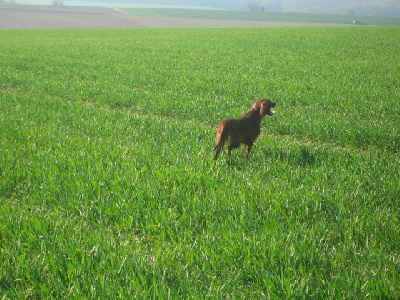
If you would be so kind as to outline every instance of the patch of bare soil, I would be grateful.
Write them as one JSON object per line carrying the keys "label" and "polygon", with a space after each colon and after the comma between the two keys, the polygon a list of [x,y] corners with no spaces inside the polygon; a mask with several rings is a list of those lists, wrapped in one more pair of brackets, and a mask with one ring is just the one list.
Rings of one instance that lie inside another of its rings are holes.
{"label": "patch of bare soil", "polygon": [[183,18],[152,16],[133,16],[117,9],[102,7],[84,7],[62,6],[14,5],[0,5],[0,29],[45,29],[68,28],[217,28],[262,27],[291,26],[325,26],[334,24],[299,23],[256,21],[225,20],[219,19]]}
{"label": "patch of bare soil", "polygon": [[10,5],[0,5],[0,29],[25,29],[68,28],[139,28],[144,26],[135,21],[134,17],[125,14],[120,11],[111,8],[99,7],[82,7],[60,6],[44,6]]}

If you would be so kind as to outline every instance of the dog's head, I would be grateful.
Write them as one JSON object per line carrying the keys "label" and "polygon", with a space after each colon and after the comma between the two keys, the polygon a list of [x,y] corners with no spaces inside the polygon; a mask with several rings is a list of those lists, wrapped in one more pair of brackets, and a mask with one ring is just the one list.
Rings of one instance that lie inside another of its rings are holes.
{"label": "dog's head", "polygon": [[259,110],[260,116],[263,117],[266,115],[271,116],[273,116],[277,113],[271,108],[274,108],[276,105],[277,104],[269,99],[261,99],[257,101],[256,101],[253,106],[254,109]]}

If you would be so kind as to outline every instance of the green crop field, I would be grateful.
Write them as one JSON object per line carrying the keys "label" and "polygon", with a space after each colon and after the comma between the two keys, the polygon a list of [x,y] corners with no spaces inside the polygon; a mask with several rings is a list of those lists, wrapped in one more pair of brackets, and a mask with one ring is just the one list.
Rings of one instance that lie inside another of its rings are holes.
{"label": "green crop field", "polygon": [[[343,15],[312,13],[268,12],[241,11],[227,10],[188,9],[182,8],[123,8],[123,10],[130,14],[137,16],[162,16],[182,18],[200,18],[211,19],[230,20],[261,21],[284,22],[290,23],[293,22],[302,23],[300,22],[314,23],[351,24],[355,20],[359,21],[361,24],[376,25],[400,25],[400,17],[373,16]],[[119,4],[123,7],[123,4]]]}
{"label": "green crop field", "polygon": [[[278,299],[400,299],[400,293],[400,60],[400,27],[298,27],[251,29],[125,29],[0,31],[0,299],[132,299],[255,298]],[[215,163],[212,159],[216,125],[224,118],[241,116],[261,97],[268,97],[277,102],[276,117],[265,117],[260,134],[247,161],[242,149],[233,150],[231,167],[225,163],[225,152]]]}

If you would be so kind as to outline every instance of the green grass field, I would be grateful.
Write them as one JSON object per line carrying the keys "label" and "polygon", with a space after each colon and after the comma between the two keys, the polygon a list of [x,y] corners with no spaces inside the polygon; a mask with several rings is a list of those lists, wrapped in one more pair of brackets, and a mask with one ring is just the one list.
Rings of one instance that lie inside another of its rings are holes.
{"label": "green grass field", "polygon": [[[257,29],[136,29],[0,31],[0,299],[19,299],[211,298],[322,299],[398,299],[400,295],[400,223],[399,206],[400,184],[400,65],[398,57],[400,27],[288,27]],[[239,116],[247,111],[256,99],[268,96],[277,102],[277,117],[263,119],[262,132],[247,161],[241,148],[232,153],[233,166],[225,164],[225,153],[215,162],[211,161],[216,127],[222,118]]]}
{"label": "green grass field", "polygon": [[133,15],[140,16],[162,16],[184,18],[202,18],[211,19],[234,20],[256,21],[293,22],[323,23],[342,24],[352,24],[353,20],[357,20],[366,25],[400,25],[400,17],[371,16],[343,15],[308,13],[293,13],[287,12],[283,13],[277,12],[265,12],[243,11],[221,10],[192,9],[178,8],[123,8],[123,10]]}

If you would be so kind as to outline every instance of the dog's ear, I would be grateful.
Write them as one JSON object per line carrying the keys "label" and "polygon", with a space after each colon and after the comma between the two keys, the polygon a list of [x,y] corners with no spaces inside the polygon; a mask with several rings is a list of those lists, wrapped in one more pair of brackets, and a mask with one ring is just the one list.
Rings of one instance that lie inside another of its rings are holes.
{"label": "dog's ear", "polygon": [[260,101],[261,100],[259,100],[255,102],[253,106],[253,109],[257,110],[258,111],[259,111],[261,106]]}

